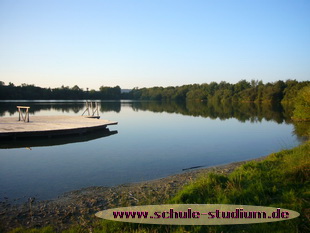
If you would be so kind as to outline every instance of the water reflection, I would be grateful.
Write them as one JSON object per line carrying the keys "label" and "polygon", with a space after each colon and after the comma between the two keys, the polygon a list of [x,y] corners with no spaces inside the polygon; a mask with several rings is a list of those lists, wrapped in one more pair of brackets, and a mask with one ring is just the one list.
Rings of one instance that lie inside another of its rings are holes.
{"label": "water reflection", "polygon": [[[41,102],[35,102],[31,101],[33,102],[0,102],[0,116],[4,116],[7,115],[11,116],[17,113],[17,109],[16,106],[19,105],[24,106],[28,106],[30,107],[29,112],[31,114],[37,114],[37,115],[42,111],[54,111],[64,113],[68,113],[72,112],[76,114],[77,114],[84,110],[85,108],[85,103],[83,102],[52,102],[54,103],[46,102],[47,103]],[[100,112],[111,112],[109,111],[120,112],[121,110],[121,102],[117,101],[115,102],[100,102],[99,107],[100,108]]]}
{"label": "water reflection", "polygon": [[[99,102],[100,113],[113,111],[119,113],[121,110],[121,106],[131,106],[134,111],[140,111],[138,110],[157,112],[177,113],[178,114],[194,116],[207,117],[213,119],[219,119],[223,120],[231,118],[235,118],[242,122],[248,121],[255,122],[260,121],[264,119],[268,121],[272,120],[278,123],[286,122],[290,122],[292,108],[280,104],[264,103],[266,104],[258,103],[244,103],[228,102],[224,103],[212,102],[199,102],[195,101],[181,102],[168,102],[146,101],[128,101],[124,102],[116,101],[111,101],[107,102]],[[32,114],[37,114],[41,111],[50,111],[52,110],[65,113],[72,112],[77,114],[85,109],[85,104],[82,102],[56,102],[52,103],[32,102],[24,103],[26,102],[0,102],[0,116],[4,116],[7,112],[11,116],[17,113],[16,105],[25,105],[30,106],[29,112]]]}
{"label": "water reflection", "polygon": [[308,122],[293,122],[294,128],[293,134],[296,135],[298,140],[301,141],[305,141],[309,139],[310,137],[310,123]]}
{"label": "water reflection", "polygon": [[50,137],[36,137],[28,138],[8,139],[2,139],[2,141],[0,145],[0,149],[21,148],[31,149],[34,147],[44,147],[48,146],[65,145],[65,144],[83,142],[110,136],[118,133],[118,131],[111,131],[108,129],[104,129],[106,130],[102,130],[88,133],[80,135],[61,136],[57,136],[49,138]]}
{"label": "water reflection", "polygon": [[[281,123],[294,124],[295,128],[293,133],[297,135],[300,140],[304,140],[305,136],[309,135],[309,123],[297,123],[292,121],[291,119],[293,108],[292,106],[282,105],[279,103],[250,103],[228,102],[221,103],[217,102],[182,101],[181,102],[173,101],[169,102],[151,101],[103,101],[99,102],[99,110],[101,113],[112,112],[121,113],[121,107],[130,107],[135,111],[150,111],[156,113],[173,113],[191,116],[224,120],[234,118],[241,122],[249,121],[253,123],[256,122],[260,122],[263,120]],[[39,115],[41,111],[56,112],[63,114],[69,113],[80,114],[85,110],[85,101],[57,101],[53,102],[31,101],[27,102],[23,101],[15,101],[17,102],[8,101],[0,102],[0,116],[12,116],[17,113],[16,105],[25,105],[30,106],[29,113]]]}
{"label": "water reflection", "polygon": [[[43,199],[55,198],[60,194],[68,191],[91,186],[111,186],[121,184],[155,179],[197,168],[207,167],[255,158],[298,145],[303,133],[309,131],[309,123],[299,124],[290,121],[290,109],[285,106],[268,104],[236,103],[174,102],[110,101],[100,103],[100,110],[102,118],[120,122],[116,129],[122,133],[110,132],[113,137],[106,135],[85,135],[81,137],[67,137],[47,139],[36,141],[11,141],[14,146],[8,144],[1,141],[2,148],[12,148],[21,147],[17,149],[0,149],[0,197],[18,198],[23,197],[37,197]],[[80,115],[85,109],[84,102],[53,102],[5,103],[1,102],[0,107],[0,112],[6,116],[10,113],[17,114],[16,105],[30,105],[34,115],[57,115],[61,114]],[[292,133],[298,135],[297,139]],[[27,147],[32,150],[23,149]]]}
{"label": "water reflection", "polygon": [[189,102],[133,102],[132,107],[135,111],[142,110],[148,110],[154,112],[161,112],[176,113],[184,115],[207,117],[212,119],[216,119],[218,118],[222,120],[233,118],[237,119],[242,122],[249,121],[254,122],[261,121],[264,119],[268,121],[272,120],[278,123],[291,122],[289,113],[290,111],[289,107],[284,108],[281,104],[274,104],[268,103],[264,104],[252,103],[240,103],[232,102],[228,103],[206,102],[198,102],[193,101]]}
{"label": "water reflection", "polygon": [[269,121],[273,121],[279,124],[284,123],[294,125],[294,129],[293,134],[297,136],[299,141],[305,141],[310,135],[310,126],[309,122],[295,122],[291,119],[293,107],[288,105],[283,105],[279,103],[248,103],[228,102],[224,103],[212,102],[199,102],[195,101],[181,102],[157,102],[131,102],[132,109],[136,111],[142,110],[145,111],[174,113],[185,115],[215,119],[225,120],[234,118],[241,122],[251,121],[252,123],[257,122],[261,122],[264,120]]}

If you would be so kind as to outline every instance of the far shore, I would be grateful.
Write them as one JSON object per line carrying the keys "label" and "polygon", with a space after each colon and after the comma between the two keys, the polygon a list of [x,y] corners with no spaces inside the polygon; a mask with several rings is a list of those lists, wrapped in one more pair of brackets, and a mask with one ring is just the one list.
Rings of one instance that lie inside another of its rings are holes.
{"label": "far shore", "polygon": [[96,221],[95,213],[101,210],[125,206],[130,206],[152,204],[164,204],[165,201],[172,197],[183,187],[189,184],[198,178],[204,176],[210,172],[224,174],[228,174],[244,163],[251,161],[262,161],[266,156],[254,159],[222,165],[185,171],[182,173],[159,179],[135,183],[124,184],[112,187],[101,187],[103,186],[90,187],[65,193],[56,199],[45,201],[38,201],[30,198],[27,203],[13,205],[6,201],[0,203],[0,218],[1,226],[6,231],[19,227],[31,228],[36,227],[42,227],[52,225],[59,230],[67,229],[72,224],[82,224],[83,219],[90,221]]}

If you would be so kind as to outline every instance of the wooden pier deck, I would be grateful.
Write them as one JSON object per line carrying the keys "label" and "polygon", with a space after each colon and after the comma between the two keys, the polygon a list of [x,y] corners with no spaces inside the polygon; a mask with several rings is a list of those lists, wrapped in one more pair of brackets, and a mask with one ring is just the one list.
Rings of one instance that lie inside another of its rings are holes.
{"label": "wooden pier deck", "polygon": [[81,134],[86,133],[92,131],[103,129],[110,125],[115,125],[118,123],[116,122],[106,120],[89,118],[81,116],[30,116],[29,122],[19,121],[17,117],[0,117],[0,138],[9,137],[17,138],[20,137],[47,136],[51,136],[71,134]]}

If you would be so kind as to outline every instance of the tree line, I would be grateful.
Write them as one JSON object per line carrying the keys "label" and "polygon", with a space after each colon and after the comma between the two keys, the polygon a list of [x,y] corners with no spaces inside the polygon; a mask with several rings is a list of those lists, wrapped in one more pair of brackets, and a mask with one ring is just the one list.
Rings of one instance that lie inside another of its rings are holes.
{"label": "tree line", "polygon": [[7,85],[6,86],[4,82],[0,81],[0,100],[18,100],[22,99],[29,100],[52,100],[50,99],[58,100],[70,100],[87,99],[117,100],[121,99],[121,89],[119,86],[111,87],[101,86],[98,91],[92,89],[90,90],[84,90],[76,85],[71,88],[67,86],[62,86],[59,88],[45,88],[34,86],[36,85],[23,84],[19,86],[15,86],[12,82]]}
{"label": "tree line", "polygon": [[195,100],[213,102],[277,102],[294,103],[296,97],[299,91],[303,88],[310,85],[310,81],[299,82],[295,80],[278,81],[271,83],[269,82],[265,84],[262,81],[254,80],[249,81],[243,80],[233,84],[223,81],[219,83],[215,82],[200,84],[195,84],[172,87],[135,88],[128,93],[122,93],[120,86],[111,87],[101,86],[98,91],[94,90],[84,90],[76,85],[71,88],[67,86],[63,86],[59,88],[42,88],[34,85],[24,84],[16,86],[12,83],[6,84],[0,81],[0,99],[5,100],[24,99],[28,100],[41,99],[53,99],[58,100],[62,99],[66,100],[70,99],[74,100],[79,99],[117,100],[122,99],[145,100],[182,100]]}
{"label": "tree line", "polygon": [[304,87],[310,85],[310,81],[299,82],[295,80],[278,81],[273,83],[269,82],[265,84],[261,81],[255,80],[250,81],[242,80],[234,84],[223,81],[219,83],[215,82],[200,84],[195,84],[162,88],[164,87],[141,88],[135,88],[129,93],[130,99],[149,100],[196,100],[214,102],[280,102],[293,103],[298,92]]}

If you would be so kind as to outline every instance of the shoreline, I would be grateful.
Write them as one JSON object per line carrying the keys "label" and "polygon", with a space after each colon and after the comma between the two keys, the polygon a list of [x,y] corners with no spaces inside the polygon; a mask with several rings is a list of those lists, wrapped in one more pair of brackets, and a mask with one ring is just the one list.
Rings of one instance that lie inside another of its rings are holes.
{"label": "shoreline", "polygon": [[251,161],[259,161],[263,160],[268,156],[263,156],[259,158],[237,162],[204,168],[195,169],[158,179],[134,183],[129,183],[110,187],[98,186],[85,188],[64,193],[55,199],[49,200],[37,201],[31,198],[25,203],[12,205],[11,203],[5,201],[0,203],[0,229],[6,232],[18,227],[31,228],[35,227],[38,228],[53,225],[57,231],[65,230],[73,224],[82,224],[88,221],[94,221],[99,220],[93,216],[97,212],[102,210],[124,206],[142,205],[151,204],[161,204],[173,196],[183,187],[189,184],[198,178],[212,172],[223,174],[228,174],[241,165]]}

